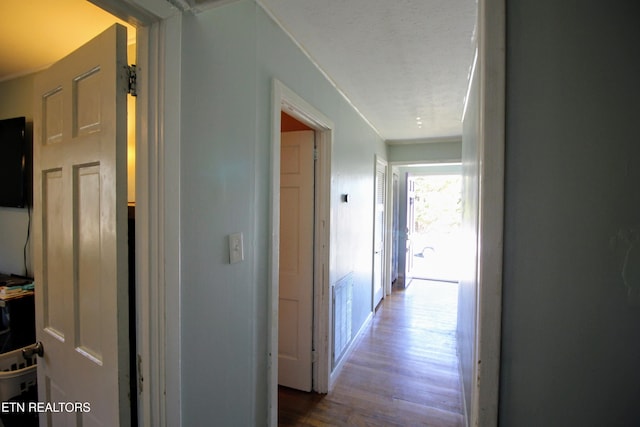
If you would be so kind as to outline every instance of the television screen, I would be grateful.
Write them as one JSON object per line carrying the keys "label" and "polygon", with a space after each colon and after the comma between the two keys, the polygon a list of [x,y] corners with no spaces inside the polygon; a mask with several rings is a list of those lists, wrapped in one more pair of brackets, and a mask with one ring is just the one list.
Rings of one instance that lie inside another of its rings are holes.
{"label": "television screen", "polygon": [[24,207],[26,204],[25,184],[26,174],[26,158],[25,117],[18,117],[9,119],[0,120],[0,206],[9,207]]}

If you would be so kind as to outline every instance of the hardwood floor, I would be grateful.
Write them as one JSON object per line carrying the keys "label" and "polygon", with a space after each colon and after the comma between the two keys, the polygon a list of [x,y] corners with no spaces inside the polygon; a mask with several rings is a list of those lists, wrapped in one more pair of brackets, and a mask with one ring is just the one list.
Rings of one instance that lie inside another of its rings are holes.
{"label": "hardwood floor", "polygon": [[332,391],[326,395],[301,392],[283,387],[279,388],[279,425],[300,427],[313,426],[415,426],[454,427],[463,425],[461,397],[456,350],[457,284],[419,280],[414,280],[405,291],[396,291],[384,301],[347,361]]}

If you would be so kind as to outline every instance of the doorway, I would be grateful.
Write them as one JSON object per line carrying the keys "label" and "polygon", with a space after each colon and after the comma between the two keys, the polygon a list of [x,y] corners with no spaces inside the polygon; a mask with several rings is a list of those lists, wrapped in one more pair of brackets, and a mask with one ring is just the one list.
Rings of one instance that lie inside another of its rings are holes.
{"label": "doorway", "polygon": [[445,282],[458,283],[460,278],[459,239],[459,235],[462,217],[461,186],[461,174],[432,174],[426,175],[412,174],[413,202],[412,223],[409,227],[412,231],[410,236],[412,251],[412,263],[411,278]]}
{"label": "doorway", "polygon": [[296,119],[292,126],[312,129],[316,147],[314,151],[313,242],[312,337],[312,365],[311,370],[312,390],[319,393],[325,393],[329,391],[331,370],[330,345],[332,338],[330,323],[331,310],[329,280],[330,188],[330,173],[333,122],[277,80],[274,79],[272,97],[272,177],[271,181],[272,209],[270,259],[270,279],[269,284],[270,308],[268,317],[269,338],[268,405],[270,425],[277,425],[278,410],[279,346],[279,321],[281,309],[279,296],[280,274],[280,261],[282,246],[280,240],[281,230],[280,223],[282,215],[280,210],[281,190],[281,153],[283,148],[281,130],[291,129],[291,124],[283,123],[283,120]]}
{"label": "doorway", "polygon": [[462,217],[462,202],[461,198],[462,168],[461,163],[415,164],[392,164],[391,203],[390,210],[394,213],[389,222],[392,227],[393,243],[392,251],[394,256],[388,258],[391,270],[396,272],[392,280],[394,289],[406,289],[413,278],[441,281],[457,282],[459,278],[456,263],[460,261],[457,257],[457,248]]}

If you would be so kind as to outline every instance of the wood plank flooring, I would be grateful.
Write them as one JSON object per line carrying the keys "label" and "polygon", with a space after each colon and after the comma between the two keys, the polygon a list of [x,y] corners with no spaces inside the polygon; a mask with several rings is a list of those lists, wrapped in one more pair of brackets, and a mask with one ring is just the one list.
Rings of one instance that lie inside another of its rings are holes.
{"label": "wood plank flooring", "polygon": [[457,284],[422,280],[414,280],[405,291],[396,291],[384,301],[346,363],[332,391],[326,395],[301,392],[283,387],[279,388],[279,425],[300,427],[315,426],[369,426],[373,427],[412,426],[455,427],[463,425],[461,397],[456,350]]}

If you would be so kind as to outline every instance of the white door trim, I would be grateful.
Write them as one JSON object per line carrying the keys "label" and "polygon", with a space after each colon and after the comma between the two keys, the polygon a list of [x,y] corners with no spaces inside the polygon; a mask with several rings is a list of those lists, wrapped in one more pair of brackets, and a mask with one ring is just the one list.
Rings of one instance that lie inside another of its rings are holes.
{"label": "white door trim", "polygon": [[[170,105],[179,112],[180,100],[180,85],[166,85],[165,81],[180,81],[180,64],[170,59],[180,56],[181,14],[150,25],[148,32],[147,82],[141,82],[148,92],[148,98],[142,101],[147,111],[147,117],[138,118],[139,133],[147,135],[139,139],[138,151],[144,154],[143,160],[137,156],[137,194],[136,231],[142,234],[137,237],[136,262],[147,265],[137,276],[137,287],[138,354],[141,360],[142,380],[142,391],[139,395],[139,420],[141,427],[181,425],[181,382],[180,357],[181,353],[180,342],[181,309],[180,236],[180,114],[168,114],[163,106]],[[143,251],[138,250],[141,245],[148,245]],[[142,188],[147,189],[143,199]]]}
{"label": "white door trim", "polygon": [[478,0],[478,57],[480,116],[478,141],[479,207],[478,217],[477,302],[475,357],[473,366],[471,399],[468,410],[469,426],[489,426],[498,425],[502,291],[504,179],[505,123],[505,83],[506,79],[505,58],[506,38],[505,31],[506,17],[505,0]]}
{"label": "white door trim", "polygon": [[331,120],[275,78],[272,82],[272,89],[271,180],[270,220],[271,224],[269,257],[268,340],[268,371],[267,375],[268,397],[268,425],[277,427],[278,407],[278,311],[280,208],[280,152],[281,112],[283,111],[315,130],[318,154],[315,179],[316,183],[314,241],[314,344],[317,360],[313,365],[313,391],[328,393],[331,360],[329,343],[331,342],[329,269],[330,253],[330,232],[331,158],[334,125]]}
{"label": "white door trim", "polygon": [[[138,381],[138,421],[140,426],[149,427],[181,426],[181,393],[180,346],[174,343],[180,343],[180,292],[181,286],[180,263],[180,149],[180,85],[164,83],[180,81],[180,63],[171,59],[181,57],[181,14],[170,4],[161,2],[154,4],[155,10],[124,0],[89,0],[120,19],[135,23],[137,31],[138,91],[136,106],[136,302]],[[172,105],[173,115],[165,111],[164,105]]]}

